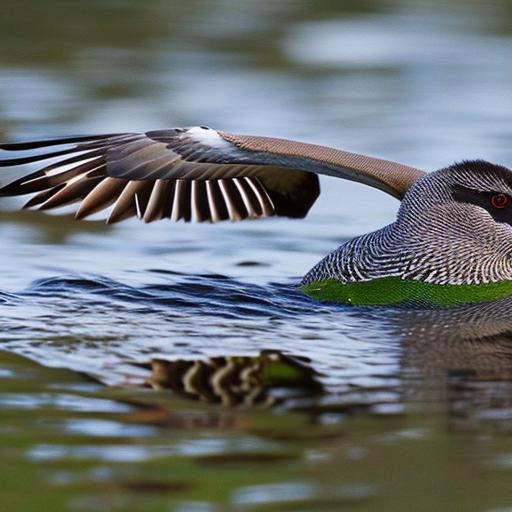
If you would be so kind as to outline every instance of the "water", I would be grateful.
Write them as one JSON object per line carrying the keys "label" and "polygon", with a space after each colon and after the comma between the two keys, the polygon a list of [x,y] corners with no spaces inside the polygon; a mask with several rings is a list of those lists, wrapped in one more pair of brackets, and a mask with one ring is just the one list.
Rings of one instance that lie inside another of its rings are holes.
{"label": "water", "polygon": [[[0,201],[0,349],[0,502],[2,510],[171,510],[176,511],[263,510],[455,510],[502,511],[512,508],[512,396],[509,300],[446,312],[369,309],[318,304],[299,293],[294,285],[311,266],[341,242],[394,220],[397,201],[362,186],[323,178],[321,196],[305,221],[273,220],[211,226],[129,221],[111,228],[98,221],[75,223],[71,217],[17,211],[18,200]],[[231,131],[291,137],[386,157],[430,170],[463,158],[479,157],[510,165],[512,39],[510,2],[329,2],[172,1],[46,2],[4,0],[0,22],[0,137],[10,140],[68,133],[131,131],[204,123]],[[15,173],[8,170],[0,179],[2,185]]]}

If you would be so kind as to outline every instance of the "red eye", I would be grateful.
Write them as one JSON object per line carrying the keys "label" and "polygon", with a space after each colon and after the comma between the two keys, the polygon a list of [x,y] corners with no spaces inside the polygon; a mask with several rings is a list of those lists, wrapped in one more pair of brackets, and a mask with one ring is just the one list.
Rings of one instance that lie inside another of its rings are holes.
{"label": "red eye", "polygon": [[495,208],[502,209],[504,208],[508,205],[509,201],[509,196],[505,194],[501,193],[499,193],[491,196],[491,205]]}

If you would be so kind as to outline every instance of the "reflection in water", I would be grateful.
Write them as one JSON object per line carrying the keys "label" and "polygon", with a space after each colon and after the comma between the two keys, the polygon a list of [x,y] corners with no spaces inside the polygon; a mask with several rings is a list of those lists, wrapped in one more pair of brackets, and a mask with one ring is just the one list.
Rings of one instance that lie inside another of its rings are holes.
{"label": "reflection in water", "polygon": [[[367,311],[367,322],[378,322],[384,333],[397,337],[400,348],[399,362],[400,367],[395,376],[402,380],[397,388],[394,382],[389,390],[398,391],[398,403],[445,412],[453,425],[462,428],[475,428],[474,421],[490,423],[498,420],[503,428],[512,429],[512,320],[510,316],[512,297],[492,303],[466,305],[447,310],[387,310],[385,322],[375,319],[373,312]],[[246,406],[258,404],[275,405],[279,403],[293,409],[307,410],[312,414],[337,413],[351,413],[371,410],[372,405],[383,405],[379,398],[387,387],[368,388],[365,399],[347,401],[343,394],[344,383],[341,377],[336,383],[331,377],[329,391],[322,389],[321,380],[326,377],[314,371],[315,362],[291,357],[275,351],[268,351],[252,357],[219,357],[207,359],[166,361],[157,359],[151,362],[152,373],[147,382],[155,389],[166,388],[190,398],[232,406],[242,404]],[[308,402],[298,402],[295,395],[282,392],[291,386],[301,389],[302,398],[309,397]],[[345,361],[337,360],[335,366],[342,366]],[[378,373],[378,360],[374,371]]]}
{"label": "reflection in water", "polygon": [[480,375],[495,373],[498,379],[501,373],[506,379],[511,368],[512,358],[512,298],[507,298],[494,302],[463,306],[444,311],[427,311],[407,312],[394,316],[392,321],[396,322],[397,332],[403,339],[403,367],[410,368],[432,369],[437,368],[460,371],[468,370]]}
{"label": "reflection in water", "polygon": [[307,366],[307,361],[302,362],[298,359],[273,351],[263,352],[253,357],[241,356],[225,356],[206,359],[166,361],[157,359],[151,361],[151,374],[146,383],[156,389],[168,389],[191,398],[214,403],[220,403],[225,406],[234,406],[238,405],[251,406],[257,405],[274,406],[286,399],[297,398],[301,392],[307,396],[320,391],[322,386],[313,379],[314,371]]}
{"label": "reflection in water", "polygon": [[[277,404],[318,414],[350,414],[356,412],[387,414],[403,413],[410,406],[451,413],[482,419],[506,419],[512,388],[512,321],[509,314],[512,297],[491,303],[464,305],[449,309],[433,310],[358,308],[318,303],[297,291],[294,285],[273,284],[264,286],[240,282],[223,276],[183,276],[157,271],[154,283],[137,288],[103,278],[77,277],[47,279],[37,282],[24,292],[4,294],[0,306],[5,329],[0,335],[4,348],[23,354],[46,364],[59,364],[87,372],[106,383],[130,385],[146,384],[156,389],[169,389],[185,397],[226,405]],[[490,414],[500,403],[505,412],[501,415]],[[28,311],[31,316],[31,324],[24,322]],[[81,322],[75,320],[79,311]]]}
{"label": "reflection in water", "polygon": [[398,332],[402,339],[401,372],[413,372],[417,382],[404,391],[411,401],[422,403],[437,403],[437,408],[445,413],[453,426],[459,429],[477,429],[485,425],[512,432],[512,320],[511,316],[512,298],[507,298],[496,302],[456,308],[450,311],[422,312],[402,315],[397,322]]}
{"label": "reflection in water", "polygon": [[[377,309],[341,307],[316,303],[288,285],[254,285],[219,276],[181,276],[159,271],[150,285],[134,287],[103,278],[80,277],[40,280],[23,292],[5,294],[1,308],[3,348],[26,355],[48,365],[68,366],[94,374],[94,380],[69,373],[58,386],[54,375],[47,383],[30,380],[44,369],[37,367],[18,375],[20,362],[4,355],[2,366],[14,373],[1,375],[0,407],[12,411],[3,420],[7,426],[22,421],[27,433],[33,424],[38,433],[25,442],[24,460],[49,470],[61,493],[93,492],[96,497],[112,487],[116,493],[182,501],[212,494],[220,482],[230,492],[227,503],[268,503],[283,511],[307,503],[312,510],[337,510],[341,506],[379,502],[398,511],[382,490],[392,487],[397,474],[423,493],[424,473],[415,471],[417,461],[452,444],[450,436],[457,432],[478,434],[453,450],[457,461],[469,456],[467,470],[450,463],[451,480],[466,489],[475,471],[483,471],[471,457],[483,432],[507,433],[512,425],[512,387],[509,307],[512,300],[440,310]],[[507,438],[499,437],[486,448],[494,456],[482,462],[493,468],[491,489],[487,478],[477,485],[481,499],[493,502],[492,489],[508,489],[508,455],[512,447]],[[425,470],[441,486],[445,476],[436,473],[440,462],[423,462]],[[94,384],[97,380],[121,385],[104,388]],[[52,419],[41,423],[32,418],[42,414]],[[30,466],[18,469],[31,476]],[[85,469],[64,469],[71,464]],[[205,321],[210,335],[204,336]]]}

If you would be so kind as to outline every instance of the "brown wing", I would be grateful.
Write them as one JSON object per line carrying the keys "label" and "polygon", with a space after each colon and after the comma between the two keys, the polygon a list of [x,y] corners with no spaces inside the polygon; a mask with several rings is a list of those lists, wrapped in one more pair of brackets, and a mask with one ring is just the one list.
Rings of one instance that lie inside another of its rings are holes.
{"label": "brown wing", "polygon": [[[110,207],[108,222],[116,222],[135,215],[147,222],[163,218],[203,221],[238,220],[276,215],[292,217],[304,217],[320,193],[317,174],[331,175],[369,184],[400,198],[423,172],[410,167],[324,147],[278,139],[232,135],[203,127],[148,132],[144,134],[132,133],[74,137],[22,143],[0,145],[1,150],[28,153],[0,160],[0,166],[11,166],[53,159],[52,163],[0,189],[0,196],[35,194],[25,206],[49,209],[81,201],[76,215],[79,219]],[[47,149],[57,145],[56,151]]]}

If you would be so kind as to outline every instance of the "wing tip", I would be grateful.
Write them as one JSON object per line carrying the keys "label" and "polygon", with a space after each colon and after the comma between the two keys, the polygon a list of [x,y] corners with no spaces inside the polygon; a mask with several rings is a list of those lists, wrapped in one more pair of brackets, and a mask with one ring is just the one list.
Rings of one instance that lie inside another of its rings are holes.
{"label": "wing tip", "polygon": [[130,132],[121,132],[117,133],[97,134],[94,135],[86,134],[51,137],[13,142],[0,142],[0,150],[7,151],[18,151],[42,148],[57,145],[71,144],[76,143],[100,140],[119,136],[128,135]]}

